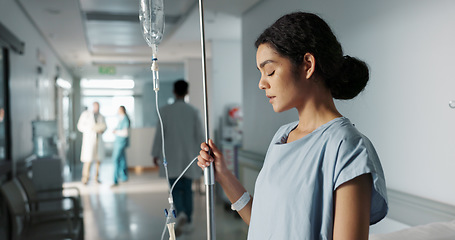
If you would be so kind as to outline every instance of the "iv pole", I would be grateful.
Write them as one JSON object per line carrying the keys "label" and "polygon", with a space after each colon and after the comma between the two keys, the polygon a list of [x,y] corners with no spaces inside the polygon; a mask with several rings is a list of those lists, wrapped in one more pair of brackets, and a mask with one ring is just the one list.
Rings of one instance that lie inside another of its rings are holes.
{"label": "iv pole", "polygon": [[[214,186],[215,180],[214,173],[213,164],[212,164],[204,169],[204,177],[206,188],[206,202],[207,224],[207,240],[216,240],[215,232],[214,209]],[[209,137],[208,109],[207,83],[206,64],[205,44],[204,21],[203,4],[203,0],[199,0],[200,25],[202,57],[203,88],[204,94],[204,105],[205,127],[206,143],[208,143]]]}

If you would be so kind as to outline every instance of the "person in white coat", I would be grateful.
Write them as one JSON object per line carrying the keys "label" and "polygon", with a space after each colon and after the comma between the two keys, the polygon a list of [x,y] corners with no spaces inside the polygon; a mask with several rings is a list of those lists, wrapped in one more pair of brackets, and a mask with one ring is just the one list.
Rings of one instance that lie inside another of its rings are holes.
{"label": "person in white coat", "polygon": [[81,181],[85,184],[87,184],[90,178],[90,170],[92,162],[95,162],[96,166],[96,180],[99,184],[99,170],[100,162],[104,155],[104,148],[102,140],[102,135],[106,129],[105,118],[100,114],[99,110],[100,106],[98,102],[93,102],[93,111],[85,110],[81,115],[78,121],[77,127],[79,131],[83,133],[82,147],[81,152],[81,162],[83,162],[82,178]]}
{"label": "person in white coat", "polygon": [[[160,110],[163,122],[166,159],[168,164],[169,180],[171,185],[175,182],[177,178],[185,168],[198,154],[199,142],[204,140],[202,125],[199,112],[196,108],[186,103],[184,99],[188,91],[188,83],[183,80],[179,80],[174,83],[174,89],[175,101],[173,104],[165,106]],[[193,165],[178,182],[173,190],[173,197],[178,217],[176,228],[176,235],[180,235],[185,229],[190,230],[189,224],[183,227],[187,223],[191,223],[191,217],[193,210],[193,196],[191,187],[193,180],[198,179],[202,176],[202,171]],[[161,128],[158,122],[152,150],[152,155],[157,166],[158,166],[158,159],[162,159],[162,151]],[[163,171],[160,171],[160,176],[164,176]]]}

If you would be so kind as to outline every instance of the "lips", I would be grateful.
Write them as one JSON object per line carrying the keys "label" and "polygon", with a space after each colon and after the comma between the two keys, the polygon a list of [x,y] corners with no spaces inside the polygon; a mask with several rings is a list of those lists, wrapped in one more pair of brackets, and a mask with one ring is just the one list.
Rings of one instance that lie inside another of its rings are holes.
{"label": "lips", "polygon": [[274,96],[266,95],[268,99],[269,97],[269,102],[270,104],[275,97],[276,96]]}

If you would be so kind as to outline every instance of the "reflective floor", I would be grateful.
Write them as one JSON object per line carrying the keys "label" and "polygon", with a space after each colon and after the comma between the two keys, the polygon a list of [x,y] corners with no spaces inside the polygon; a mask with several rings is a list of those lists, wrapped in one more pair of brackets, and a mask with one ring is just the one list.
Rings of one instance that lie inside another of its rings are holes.
{"label": "reflective floor", "polygon": [[[117,187],[111,189],[112,179],[112,166],[108,163],[102,163],[100,176],[101,185],[92,181],[87,185],[83,185],[80,181],[66,182],[65,186],[76,186],[80,188],[83,200],[84,212],[85,240],[150,240],[161,239],[165,220],[164,209],[169,208],[167,200],[167,186],[165,180],[158,177],[158,171],[148,171],[140,173],[130,172],[130,178],[128,182],[122,183]],[[228,240],[246,239],[247,226],[232,210],[225,210],[225,204],[221,196],[216,196],[215,212],[216,240]],[[205,195],[198,189],[199,185],[194,184],[194,202],[193,231],[178,238],[180,240],[200,240],[207,239],[206,226]],[[166,235],[165,240],[170,238]]]}

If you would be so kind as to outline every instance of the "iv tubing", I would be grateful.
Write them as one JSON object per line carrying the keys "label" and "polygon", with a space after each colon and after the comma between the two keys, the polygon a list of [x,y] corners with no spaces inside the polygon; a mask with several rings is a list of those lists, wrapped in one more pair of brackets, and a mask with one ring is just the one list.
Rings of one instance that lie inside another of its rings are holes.
{"label": "iv tubing", "polygon": [[[171,206],[172,209],[173,207],[173,201],[172,192],[174,188],[177,183],[183,176],[186,172],[197,159],[197,157],[194,158],[187,166],[178,177],[171,187],[168,172],[167,163],[165,155],[164,133],[164,129],[162,120],[161,115],[159,110],[158,99],[158,90],[155,90],[156,100],[156,106],[157,114],[159,119],[161,130],[162,146],[163,160],[163,164],[165,168],[166,178],[168,183],[169,191],[169,199]],[[166,227],[168,227],[170,231],[174,230],[174,226],[170,227],[167,225],[169,224],[167,220],[169,216],[166,216],[166,223],[165,223],[161,238],[163,240],[166,231]],[[174,234],[170,232],[171,239],[173,239]],[[167,214],[171,214],[173,213],[169,213]]]}
{"label": "iv tubing", "polygon": [[166,220],[162,234],[161,240],[163,240],[166,230],[167,226],[169,231],[170,240],[175,240],[174,226],[175,222],[172,221],[172,214],[175,214],[174,210],[173,199],[171,192],[171,186],[170,186],[166,155],[165,153],[164,130],[163,123],[159,109],[158,99],[159,83],[158,64],[156,63],[157,59],[155,54],[153,54],[151,71],[153,72],[153,82],[156,100],[155,98],[156,110],[159,120],[161,132],[162,147],[163,161],[163,165],[165,169],[166,178],[168,183],[169,192],[170,192],[168,200],[170,205],[170,212],[166,214]]}
{"label": "iv tubing", "polygon": [[176,184],[183,176],[186,172],[197,159],[197,157],[195,157],[188,165],[179,176],[173,184],[170,190],[170,195],[172,195],[172,192]]}
{"label": "iv tubing", "polygon": [[[214,186],[215,180],[213,163],[204,169],[204,177],[206,188],[206,199],[207,221],[207,240],[216,240],[215,232],[214,209]],[[156,96],[156,107],[161,127],[162,141],[163,164],[165,168],[166,177],[168,181],[169,191],[169,202],[171,206],[171,213],[168,213],[166,217],[166,224],[163,231],[161,240],[164,238],[166,227],[173,223],[171,217],[174,212],[172,212],[174,208],[172,196],[172,191],[175,184],[178,180],[178,178],[171,188],[169,181],[169,176],[167,166],[167,162],[165,154],[163,125],[158,105],[158,95],[159,87],[157,59],[155,54],[153,54],[152,61],[152,69],[153,73],[154,89]],[[205,125],[206,141],[208,144],[209,136],[208,107],[207,84],[205,39],[204,26],[203,0],[199,0],[200,27],[201,37],[202,64],[204,99]],[[150,47],[152,47],[153,53],[156,53],[156,46],[158,43],[154,42],[152,46],[148,41]],[[198,158],[195,158],[185,170],[186,171],[189,167]],[[173,240],[173,234],[170,232],[170,240]],[[173,224],[169,229],[169,231],[173,230]],[[183,172],[179,177],[179,178],[184,174]]]}
{"label": "iv tubing", "polygon": [[158,90],[155,90],[156,102],[156,106],[157,114],[159,119],[161,131],[162,145],[163,163],[163,164],[165,168],[166,179],[168,180],[169,190],[170,188],[169,177],[167,165],[167,161],[165,152],[164,135],[164,131],[163,124],[161,116],[159,109],[158,102]]}
{"label": "iv tubing", "polygon": [[[163,165],[165,168],[166,179],[168,180],[168,186],[170,190],[170,188],[169,177],[167,165],[167,161],[165,152],[164,131],[163,123],[159,109],[158,99],[159,83],[159,70],[158,66],[157,61],[158,60],[156,54],[154,53],[152,57],[152,65],[151,69],[153,74],[153,85],[155,93],[155,96],[156,110],[159,120],[161,132],[162,149],[163,159]],[[172,195],[170,199],[173,203]],[[156,45],[152,45],[155,47],[156,48]],[[155,52],[157,50],[155,49],[154,49]]]}
{"label": "iv tubing", "polygon": [[[172,196],[172,192],[174,188],[177,183],[183,176],[186,172],[197,159],[197,157],[195,157],[187,166],[178,177],[170,189],[169,194],[170,199]],[[167,223],[166,223],[163,230],[161,239],[163,240],[165,234]]]}

